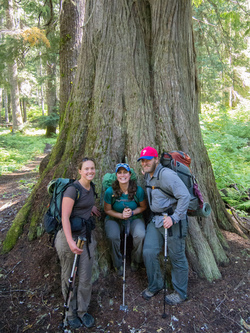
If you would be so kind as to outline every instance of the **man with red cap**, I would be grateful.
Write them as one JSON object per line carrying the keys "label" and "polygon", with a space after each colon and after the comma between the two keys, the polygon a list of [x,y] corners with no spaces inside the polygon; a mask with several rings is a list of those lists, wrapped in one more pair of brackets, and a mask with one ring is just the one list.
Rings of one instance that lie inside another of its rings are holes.
{"label": "man with red cap", "polygon": [[148,288],[143,291],[142,295],[144,299],[148,300],[158,293],[164,287],[164,283],[159,262],[159,254],[162,250],[164,242],[165,232],[165,228],[168,229],[168,254],[172,265],[171,272],[172,282],[175,292],[166,296],[165,300],[168,305],[175,305],[184,301],[187,297],[188,273],[188,264],[185,253],[185,240],[187,233],[188,222],[187,219],[187,210],[190,199],[190,195],[186,186],[174,171],[168,168],[162,166],[159,162],[157,150],[149,146],[141,150],[140,158],[138,160],[141,164],[145,177],[149,205],[152,212],[152,217],[150,222],[147,227],[143,250],[143,257],[148,279]]}

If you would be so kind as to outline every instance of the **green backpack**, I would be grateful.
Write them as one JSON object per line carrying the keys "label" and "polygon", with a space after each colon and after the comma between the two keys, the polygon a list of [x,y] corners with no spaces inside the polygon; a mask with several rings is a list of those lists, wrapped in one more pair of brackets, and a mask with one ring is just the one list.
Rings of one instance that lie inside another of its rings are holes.
{"label": "green backpack", "polygon": [[[57,233],[62,227],[61,214],[61,210],[63,195],[64,191],[70,186],[74,186],[76,189],[76,193],[75,204],[80,197],[81,191],[81,187],[74,183],[75,179],[63,178],[58,178],[50,181],[47,187],[47,190],[51,197],[49,207],[44,216],[44,227],[46,232],[53,235]],[[97,197],[95,190],[95,184],[91,182],[91,185],[96,196]]]}

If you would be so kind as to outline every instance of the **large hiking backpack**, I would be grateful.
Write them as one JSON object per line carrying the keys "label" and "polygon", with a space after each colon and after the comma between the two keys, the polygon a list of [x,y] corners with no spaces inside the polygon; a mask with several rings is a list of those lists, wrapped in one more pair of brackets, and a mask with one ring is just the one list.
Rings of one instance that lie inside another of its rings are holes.
{"label": "large hiking backpack", "polygon": [[[117,173],[107,173],[103,176],[102,183],[101,197],[100,199],[101,207],[104,207],[104,195],[106,190],[111,186],[112,186],[113,182],[117,179],[116,174]],[[137,181],[137,178],[135,173],[133,169],[131,169],[131,178],[129,179]],[[116,200],[114,196],[112,196],[112,201],[111,206],[113,206]],[[136,196],[134,196],[134,199],[138,205],[138,200]]]}
{"label": "large hiking backpack", "polygon": [[[74,183],[75,179],[63,178],[58,178],[50,181],[47,187],[47,190],[51,197],[49,207],[47,211],[44,216],[44,223],[45,231],[50,234],[54,234],[62,228],[61,214],[61,210],[63,195],[64,191],[70,186],[74,186],[76,188],[76,192],[75,205],[81,194],[81,187]],[[95,184],[91,182],[92,187],[95,195],[97,196],[95,189]]]}
{"label": "large hiking backpack", "polygon": [[[193,216],[197,216],[206,217],[210,215],[211,211],[211,207],[208,203],[204,202],[201,192],[199,190],[197,182],[195,178],[190,169],[191,159],[189,155],[181,151],[174,151],[170,152],[163,152],[160,159],[160,163],[165,167],[167,167],[175,171],[180,178],[184,183],[189,191],[191,198],[190,203],[188,209],[188,215]],[[168,195],[173,197],[173,194],[167,192],[160,188],[160,190],[164,192]],[[161,170],[159,173],[159,178],[160,176]]]}

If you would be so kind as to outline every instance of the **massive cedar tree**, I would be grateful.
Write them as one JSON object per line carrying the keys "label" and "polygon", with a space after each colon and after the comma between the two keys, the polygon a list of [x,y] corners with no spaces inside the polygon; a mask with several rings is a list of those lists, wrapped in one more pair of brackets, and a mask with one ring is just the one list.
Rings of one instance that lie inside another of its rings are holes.
{"label": "massive cedar tree", "polygon": [[[234,231],[235,229],[225,209],[216,186],[212,168],[202,138],[199,123],[199,107],[198,98],[199,92],[196,72],[194,42],[192,28],[192,18],[191,1],[183,0],[123,0],[119,1],[109,0],[86,1],[82,45],[75,81],[65,113],[60,133],[48,164],[32,194],[23,208],[18,214],[4,242],[3,250],[7,251],[13,246],[25,223],[29,221],[29,238],[33,239],[41,233],[42,214],[48,201],[46,186],[51,177],[72,176],[76,166],[83,156],[93,156],[96,160],[97,173],[96,178],[99,190],[103,174],[114,169],[116,163],[127,160],[139,174],[140,165],[136,161],[142,148],[148,145],[156,146],[160,153],[164,150],[182,150],[189,153],[192,159],[192,168],[199,182],[200,188],[205,198],[212,205],[212,215],[207,219],[189,218],[189,234],[187,240],[187,252],[190,265],[201,276],[211,281],[220,277],[219,265],[229,262],[225,252],[227,244],[219,228]],[[101,223],[97,229],[101,230]]]}

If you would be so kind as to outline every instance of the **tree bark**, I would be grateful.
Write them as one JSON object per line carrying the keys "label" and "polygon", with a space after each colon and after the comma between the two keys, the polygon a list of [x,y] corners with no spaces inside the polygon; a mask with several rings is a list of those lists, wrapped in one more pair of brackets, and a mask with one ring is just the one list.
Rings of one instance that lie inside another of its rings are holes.
{"label": "tree bark", "polygon": [[[40,182],[34,190],[29,200],[33,209],[25,213],[30,219],[29,239],[36,238],[39,224],[48,199],[44,194],[47,183],[51,177],[72,176],[78,161],[84,156],[94,156],[97,162],[96,182],[100,193],[102,176],[107,172],[113,172],[116,163],[128,161],[140,176],[140,165],[136,162],[141,149],[148,145],[156,146],[159,152],[166,150],[178,149],[189,153],[193,161],[192,168],[198,180],[206,201],[210,202],[213,211],[209,218],[203,219],[193,217],[189,219],[190,228],[187,243],[187,251],[190,264],[199,275],[211,281],[221,277],[219,265],[229,263],[225,251],[228,246],[219,228],[236,231],[225,209],[217,189],[211,165],[203,142],[199,125],[198,108],[198,86],[195,62],[195,54],[192,30],[192,16],[191,1],[183,0],[136,1],[128,0],[119,1],[107,0],[87,1],[85,9],[85,20],[81,52],[75,81],[66,110],[64,119],[57,143],[52,151],[50,162],[41,177]],[[10,249],[11,234],[15,238],[14,227],[8,234],[3,246],[4,252]],[[17,218],[13,224],[18,225]],[[19,224],[24,221],[20,217]],[[142,184],[141,176],[138,182]]]}
{"label": "tree bark", "polygon": [[3,97],[4,89],[2,88],[0,88],[0,123],[2,123],[2,118],[3,104]]}
{"label": "tree bark", "polygon": [[8,92],[6,88],[4,92],[5,96],[5,105],[4,103],[5,109],[5,122],[8,123],[9,121],[9,114],[8,109],[9,105],[8,100]]}
{"label": "tree bark", "polygon": [[[14,131],[22,129],[23,121],[21,113],[19,94],[18,83],[18,72],[16,59],[13,59],[12,64],[11,62],[8,66],[8,70],[10,86],[11,97],[12,111],[12,115],[13,133]],[[13,2],[14,1],[10,0],[6,3],[6,25],[8,30],[13,30],[14,28],[14,13]]]}
{"label": "tree bark", "polygon": [[22,106],[23,120],[25,124],[27,121],[27,106],[26,97],[23,97],[22,100]]}
{"label": "tree bark", "polygon": [[[48,116],[53,115],[51,114],[56,113],[56,104],[57,100],[56,96],[56,60],[54,59],[55,61],[48,61],[47,64],[47,88],[46,95],[48,111]],[[47,126],[46,131],[46,136],[49,137],[53,134],[56,133],[56,125],[52,124],[51,124]]]}
{"label": "tree bark", "polygon": [[[45,115],[44,98],[44,86],[43,82],[41,82],[37,92],[38,98],[38,105],[41,106],[42,110],[42,113],[43,117]],[[43,76],[43,67],[42,63],[41,52],[39,52],[39,60],[38,75],[40,79],[41,80]]]}
{"label": "tree bark", "polygon": [[62,1],[62,6],[60,14],[60,51],[59,55],[60,61],[60,102],[59,106],[60,120],[61,125],[65,111],[67,102],[68,102],[72,86],[74,81],[75,75],[77,68],[77,61],[80,50],[83,31],[83,25],[85,5],[85,0],[78,0],[74,1],[68,0]]}

